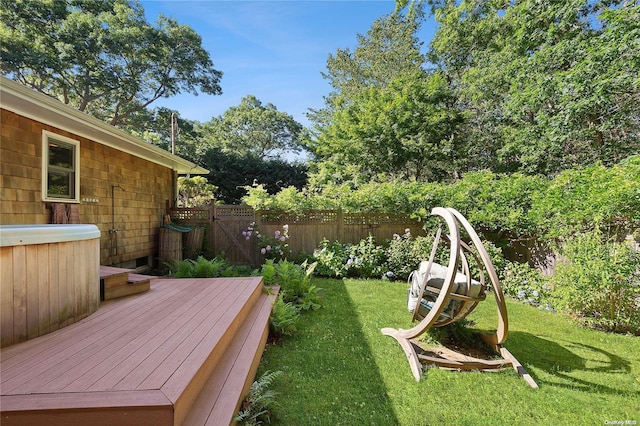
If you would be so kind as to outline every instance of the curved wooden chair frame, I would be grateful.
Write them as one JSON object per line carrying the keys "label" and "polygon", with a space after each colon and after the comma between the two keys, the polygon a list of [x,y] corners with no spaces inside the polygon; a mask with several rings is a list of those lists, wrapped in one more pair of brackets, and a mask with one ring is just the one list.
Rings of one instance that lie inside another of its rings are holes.
{"label": "curved wooden chair frame", "polygon": [[[470,370],[494,370],[511,366],[520,374],[531,387],[538,388],[536,383],[517,360],[502,344],[506,340],[508,332],[508,316],[503,293],[495,270],[488,254],[476,232],[462,214],[451,208],[435,207],[430,214],[438,216],[446,223],[449,232],[443,238],[441,225],[437,231],[427,266],[425,277],[420,284],[420,296],[426,292],[437,296],[430,310],[423,316],[420,312],[420,302],[416,304],[413,314],[413,321],[420,321],[413,327],[407,330],[390,328],[382,328],[382,333],[392,337],[398,341],[404,351],[415,379],[419,381],[422,376],[422,363],[451,369]],[[466,356],[456,356],[455,351],[449,356],[436,357],[416,352],[416,346],[411,340],[419,337],[432,327],[440,327],[457,321],[465,317],[474,310],[478,303],[486,298],[484,289],[489,287],[485,281],[485,272],[489,279],[490,287],[497,303],[498,315],[497,331],[481,335],[482,340],[494,348],[503,359],[488,360]],[[437,247],[443,239],[450,245],[450,256],[446,272],[441,288],[428,287],[429,274],[433,265]],[[469,256],[475,261],[479,270],[480,293],[476,295],[469,294],[472,281],[469,265]],[[466,280],[466,294],[456,294],[453,290],[459,267]],[[464,229],[470,239],[475,251],[460,238],[460,228]],[[458,301],[451,315],[441,315],[452,300]]]}

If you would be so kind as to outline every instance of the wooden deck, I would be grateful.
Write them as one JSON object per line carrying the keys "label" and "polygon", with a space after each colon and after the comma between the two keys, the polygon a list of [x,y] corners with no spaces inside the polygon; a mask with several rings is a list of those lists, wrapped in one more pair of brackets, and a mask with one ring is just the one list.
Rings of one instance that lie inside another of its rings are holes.
{"label": "wooden deck", "polygon": [[102,425],[125,424],[148,425],[178,425],[229,424],[236,412],[254,377],[268,335],[268,320],[274,296],[265,294],[260,277],[214,279],[160,279],[153,281],[148,292],[103,302],[96,313],[63,329],[35,339],[2,349],[0,363],[1,425]]}

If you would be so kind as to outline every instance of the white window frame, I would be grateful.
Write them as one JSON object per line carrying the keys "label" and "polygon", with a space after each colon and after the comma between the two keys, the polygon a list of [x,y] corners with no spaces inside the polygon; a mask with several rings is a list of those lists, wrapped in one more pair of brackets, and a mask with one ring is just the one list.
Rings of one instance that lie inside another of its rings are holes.
{"label": "white window frame", "polygon": [[[49,131],[43,130],[42,137],[42,200],[48,202],[79,203],[80,191],[80,141],[63,136]],[[63,197],[49,196],[48,192],[49,162],[49,141],[56,141],[73,147],[73,165],[74,183],[73,194],[69,197]]]}

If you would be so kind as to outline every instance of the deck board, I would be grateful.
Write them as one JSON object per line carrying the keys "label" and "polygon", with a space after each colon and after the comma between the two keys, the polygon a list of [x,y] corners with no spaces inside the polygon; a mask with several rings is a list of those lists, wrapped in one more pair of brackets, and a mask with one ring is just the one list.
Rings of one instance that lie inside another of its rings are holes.
{"label": "deck board", "polygon": [[[192,383],[207,380],[241,326],[245,317],[262,294],[261,277],[245,278],[201,279],[156,279],[148,292],[104,302],[96,313],[67,327],[29,341],[2,349],[0,360],[0,389],[4,424],[6,411],[26,407],[36,407],[35,415],[51,406],[65,412],[61,407],[83,407],[87,414],[95,412],[85,407],[110,409],[114,419],[123,414],[122,407],[109,407],[114,403],[138,410],[141,417],[146,410],[162,418],[161,410],[170,409],[172,413],[178,399],[196,399],[204,383]],[[23,414],[15,413],[14,419]]]}
{"label": "deck board", "polygon": [[[172,306],[172,297],[179,293],[179,288],[173,289],[169,288],[167,292],[159,295],[155,293],[154,303],[145,304],[143,300],[132,299],[127,303],[102,307],[86,321],[76,323],[54,333],[44,336],[42,348],[33,340],[27,342],[23,351],[16,347],[17,356],[11,353],[12,346],[6,349],[10,356],[5,357],[5,350],[2,351],[2,366],[11,367],[2,377],[3,391],[12,391],[17,385],[28,386],[29,381],[34,381],[36,386],[43,383],[38,377],[53,369],[55,373],[64,374],[67,369],[76,366],[87,357],[114,347],[113,342],[120,337],[133,338],[135,332],[148,326],[146,321],[155,321],[162,318],[162,313]],[[16,368],[15,363],[21,366]]]}

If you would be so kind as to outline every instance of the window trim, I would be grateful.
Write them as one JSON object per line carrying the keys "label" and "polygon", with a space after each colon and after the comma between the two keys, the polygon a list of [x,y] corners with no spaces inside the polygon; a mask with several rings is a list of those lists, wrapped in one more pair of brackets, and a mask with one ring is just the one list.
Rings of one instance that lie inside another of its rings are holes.
{"label": "window trim", "polygon": [[[44,202],[80,203],[80,141],[45,130],[43,130],[42,135],[42,198]],[[73,159],[74,165],[73,169],[74,177],[74,193],[71,198],[53,197],[48,195],[49,156],[49,143],[51,139],[66,144],[73,146]]]}

